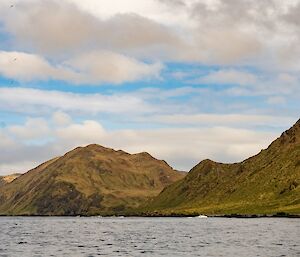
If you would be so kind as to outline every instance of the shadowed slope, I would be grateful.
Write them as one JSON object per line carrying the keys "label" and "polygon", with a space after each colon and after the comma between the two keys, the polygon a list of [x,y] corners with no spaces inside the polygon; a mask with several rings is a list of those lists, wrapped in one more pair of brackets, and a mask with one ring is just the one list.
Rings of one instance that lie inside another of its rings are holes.
{"label": "shadowed slope", "polygon": [[156,159],[147,153],[129,154],[121,150],[117,151],[97,145],[88,145],[90,146],[77,148],[61,157],[57,158],[45,163],[21,176],[10,184],[3,186],[0,190],[0,213],[5,214],[69,215],[110,214],[116,214],[137,207],[148,199],[157,195],[166,186],[182,178],[185,174],[174,170],[165,162]]}
{"label": "shadowed slope", "polygon": [[164,189],[162,193],[152,201],[148,209],[149,212],[156,212],[164,214],[176,213],[181,214],[195,213],[218,214],[231,214],[235,213],[248,214],[259,214],[283,212],[300,214],[300,119],[293,127],[285,132],[266,149],[261,151],[258,155],[252,157],[240,163],[230,164],[217,163],[210,160],[205,160],[201,162],[192,169],[185,178]]}

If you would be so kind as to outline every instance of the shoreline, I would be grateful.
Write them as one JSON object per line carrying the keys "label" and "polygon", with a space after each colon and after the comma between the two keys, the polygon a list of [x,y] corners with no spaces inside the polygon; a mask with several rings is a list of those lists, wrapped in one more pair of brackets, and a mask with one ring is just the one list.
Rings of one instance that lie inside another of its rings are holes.
{"label": "shoreline", "polygon": [[[68,217],[72,218],[77,217],[89,217],[94,218],[92,217],[111,218],[196,218],[200,215],[187,215],[183,214],[167,215],[117,215],[65,215],[8,215],[0,214],[0,218],[3,217],[57,217]],[[235,214],[213,215],[206,215],[208,219],[209,218],[234,218],[245,219],[266,218],[300,218],[300,214],[290,214],[286,213],[282,214],[283,213],[279,213],[277,214]]]}

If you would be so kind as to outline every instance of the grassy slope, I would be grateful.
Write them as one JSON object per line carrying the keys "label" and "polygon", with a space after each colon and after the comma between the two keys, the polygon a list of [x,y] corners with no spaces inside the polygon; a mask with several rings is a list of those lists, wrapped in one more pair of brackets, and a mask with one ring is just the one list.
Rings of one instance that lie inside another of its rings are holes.
{"label": "grassy slope", "polygon": [[101,214],[113,214],[137,207],[148,199],[157,195],[166,186],[182,178],[184,174],[173,170],[168,164],[163,161],[158,160],[146,153],[143,153],[131,155],[125,152],[102,147],[98,145],[88,145],[90,146],[77,148],[63,156],[52,160],[28,172],[9,184],[0,189],[0,214],[30,214],[53,215]]}
{"label": "grassy slope", "polygon": [[162,193],[156,198],[155,198],[147,209],[148,212],[156,212],[164,214],[176,213],[181,214],[195,213],[216,214],[231,214],[235,213],[246,214],[270,214],[279,212],[294,213],[300,214],[300,120],[291,129],[283,133],[281,137],[273,142],[267,149],[262,151],[257,155],[246,160],[240,163],[232,164],[224,164],[218,163],[208,160],[203,161],[193,168],[185,178],[164,189]]}

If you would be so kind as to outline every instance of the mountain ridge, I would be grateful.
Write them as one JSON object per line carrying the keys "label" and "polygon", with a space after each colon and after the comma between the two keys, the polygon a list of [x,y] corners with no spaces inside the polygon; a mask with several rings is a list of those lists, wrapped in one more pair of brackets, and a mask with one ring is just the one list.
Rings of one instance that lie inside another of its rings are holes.
{"label": "mountain ridge", "polygon": [[79,215],[114,214],[137,207],[148,199],[155,196],[167,185],[183,177],[184,174],[173,169],[165,161],[157,160],[149,154],[141,153],[131,154],[118,150],[119,151],[94,144],[83,147],[78,147],[61,156],[44,163],[22,175],[15,181],[0,188],[0,214],[19,215]]}
{"label": "mountain ridge", "polygon": [[180,214],[203,213],[211,215],[240,213],[241,214],[264,214],[281,212],[294,213],[300,214],[300,119],[292,127],[284,132],[265,149],[259,153],[239,163],[227,164],[215,162],[207,159],[202,161],[192,168],[186,177],[165,188],[145,209],[146,213],[155,213],[164,215],[175,214]]}
{"label": "mountain ridge", "polygon": [[300,215],[300,118],[292,127],[284,132],[265,149],[241,162],[233,163],[221,163],[208,159],[203,160],[190,170],[188,174],[174,170],[163,160],[159,160],[146,152],[130,154],[122,150],[116,150],[95,144],[75,148],[61,156],[48,161],[7,183],[0,186],[0,215],[127,215],[131,214],[152,216],[161,215],[192,215],[196,214],[219,215],[237,214],[242,215],[287,213]]}

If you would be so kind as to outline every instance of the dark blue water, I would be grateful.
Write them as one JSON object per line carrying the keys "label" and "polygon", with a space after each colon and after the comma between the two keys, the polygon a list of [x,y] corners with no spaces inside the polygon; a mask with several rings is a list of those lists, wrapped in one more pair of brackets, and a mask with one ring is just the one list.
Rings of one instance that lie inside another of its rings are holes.
{"label": "dark blue water", "polygon": [[300,256],[300,219],[273,218],[243,219],[210,218],[206,219],[192,218],[102,218],[98,217],[88,218],[44,218],[40,217],[24,218],[14,218],[0,217],[0,256],[16,256],[20,257],[35,256],[206,256],[218,256],[243,257],[260,256],[265,257],[274,256]]}

